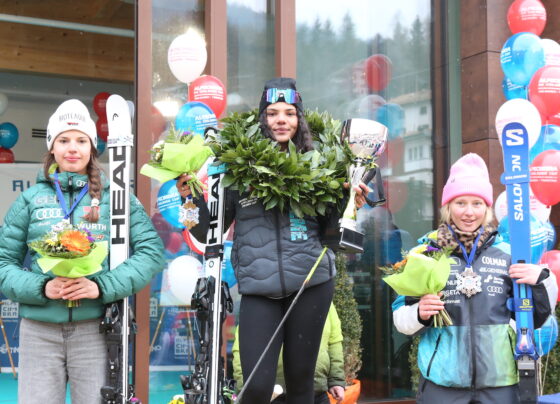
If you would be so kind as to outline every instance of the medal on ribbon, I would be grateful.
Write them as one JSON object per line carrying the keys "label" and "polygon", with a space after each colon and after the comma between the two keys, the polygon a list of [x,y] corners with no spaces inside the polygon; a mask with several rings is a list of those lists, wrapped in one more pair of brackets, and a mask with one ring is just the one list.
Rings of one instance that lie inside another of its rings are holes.
{"label": "medal on ribbon", "polygon": [[463,294],[468,298],[482,291],[481,286],[481,276],[475,273],[469,265],[463,272],[456,275],[457,281],[456,290]]}
{"label": "medal on ribbon", "polygon": [[179,209],[179,221],[189,230],[195,226],[199,223],[199,208],[193,203],[191,199],[188,199],[185,204],[181,205]]}

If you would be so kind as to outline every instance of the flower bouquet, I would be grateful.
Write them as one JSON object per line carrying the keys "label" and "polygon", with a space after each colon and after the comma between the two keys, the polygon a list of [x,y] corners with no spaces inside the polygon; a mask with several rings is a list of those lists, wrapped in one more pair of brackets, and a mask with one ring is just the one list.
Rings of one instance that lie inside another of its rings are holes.
{"label": "flower bouquet", "polygon": [[187,131],[183,132],[171,128],[169,134],[165,140],[159,141],[153,145],[150,151],[151,156],[150,161],[142,166],[140,173],[163,183],[176,178],[185,173],[190,175],[191,179],[188,183],[194,196],[203,192],[203,185],[200,180],[196,177],[196,173],[213,153],[211,149],[204,144],[204,139],[200,136]]}
{"label": "flower bouquet", "polygon": [[[101,265],[108,254],[107,241],[95,242],[90,231],[85,228],[75,226],[65,221],[56,225],[52,226],[52,230],[44,235],[41,239],[29,243],[30,247],[42,256],[36,261],[44,273],[51,271],[54,275],[69,278],[78,278],[94,274],[102,269]],[[68,307],[79,307],[79,300],[66,302]]]}
{"label": "flower bouquet", "polygon": [[[429,294],[437,295],[446,285],[450,272],[450,268],[452,260],[449,257],[452,250],[449,248],[438,248],[423,244],[412,249],[408,252],[403,260],[394,264],[390,267],[385,267],[379,268],[387,275],[383,279],[394,291],[400,295],[406,296],[419,297]],[[452,321],[447,311],[444,309],[437,313],[433,318],[434,327],[438,327],[446,325],[453,325]]]}

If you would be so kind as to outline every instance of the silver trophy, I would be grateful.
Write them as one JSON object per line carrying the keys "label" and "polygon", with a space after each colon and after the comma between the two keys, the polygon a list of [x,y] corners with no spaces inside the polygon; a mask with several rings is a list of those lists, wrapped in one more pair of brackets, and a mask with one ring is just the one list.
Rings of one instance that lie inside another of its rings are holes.
{"label": "silver trophy", "polygon": [[372,178],[368,174],[372,162],[384,151],[387,139],[388,128],[382,124],[373,120],[363,119],[351,119],[344,121],[341,136],[342,142],[347,142],[354,156],[354,163],[348,167],[348,175],[350,186],[350,195],[348,204],[340,221],[340,228],[341,236],[339,244],[340,248],[350,253],[363,253],[363,242],[364,234],[357,230],[357,208],[355,202],[356,191],[354,190],[365,177]]}

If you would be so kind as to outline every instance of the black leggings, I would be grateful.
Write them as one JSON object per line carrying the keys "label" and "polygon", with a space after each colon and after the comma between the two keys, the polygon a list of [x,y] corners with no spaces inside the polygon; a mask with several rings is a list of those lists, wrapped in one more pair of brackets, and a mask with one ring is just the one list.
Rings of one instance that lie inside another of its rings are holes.
{"label": "black leggings", "polygon": [[[287,400],[287,404],[311,404],[314,399],[314,373],[324,324],[332,299],[334,287],[332,279],[325,283],[306,289],[301,295],[249,384],[242,398],[242,404],[269,404],[271,398],[275,382],[279,352],[283,344],[283,361]],[[273,299],[261,296],[243,295],[241,299],[239,317],[239,339],[240,357],[244,381],[246,382],[251,372],[294,297],[295,292],[292,296],[280,299]]]}

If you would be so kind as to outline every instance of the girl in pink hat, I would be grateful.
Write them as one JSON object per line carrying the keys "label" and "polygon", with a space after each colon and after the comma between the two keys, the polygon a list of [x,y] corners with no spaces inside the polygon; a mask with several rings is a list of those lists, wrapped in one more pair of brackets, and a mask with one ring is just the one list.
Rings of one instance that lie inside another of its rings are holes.
{"label": "girl in pink hat", "polygon": [[[531,264],[512,264],[509,245],[503,242],[492,224],[493,191],[485,161],[478,154],[471,153],[462,157],[452,165],[449,177],[442,193],[441,223],[437,230],[423,237],[419,242],[437,247],[451,247],[453,263],[446,287],[437,295],[424,295],[419,299],[400,295],[393,304],[393,316],[396,328],[406,335],[421,334],[418,355],[418,364],[421,374],[416,403],[475,403],[488,404],[501,402],[511,404],[519,403],[518,372],[513,355],[516,338],[515,330],[510,326],[513,314],[506,306],[507,299],[513,296],[512,277],[516,282],[532,285],[535,310],[534,314],[535,328],[541,327],[554,308],[557,292],[555,277],[547,268]],[[443,309],[444,305],[454,325],[437,328],[433,327],[432,317]]]}

